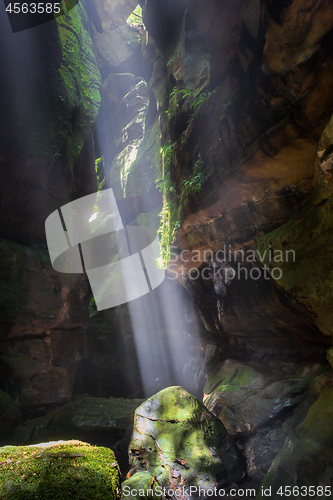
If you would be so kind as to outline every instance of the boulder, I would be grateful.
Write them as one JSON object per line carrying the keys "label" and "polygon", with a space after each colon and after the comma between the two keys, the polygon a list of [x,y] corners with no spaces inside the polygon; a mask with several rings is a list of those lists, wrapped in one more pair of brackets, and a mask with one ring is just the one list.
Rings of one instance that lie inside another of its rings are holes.
{"label": "boulder", "polygon": [[32,500],[37,498],[58,499],[92,499],[120,499],[119,469],[113,451],[107,448],[90,446],[86,443],[78,441],[60,441],[37,444],[32,446],[7,446],[0,448],[0,458],[1,470],[0,481],[1,499],[23,499]]}
{"label": "boulder", "polygon": [[169,488],[178,493],[178,489],[196,486],[205,489],[217,487],[226,487],[241,480],[243,473],[235,447],[223,424],[210,413],[199,400],[179,386],[175,386],[164,389],[144,402],[135,412],[134,429],[129,448],[130,462],[131,469],[127,480],[122,484],[131,490],[138,482],[138,478],[148,485],[147,474],[150,473],[150,484],[156,483],[161,487]]}

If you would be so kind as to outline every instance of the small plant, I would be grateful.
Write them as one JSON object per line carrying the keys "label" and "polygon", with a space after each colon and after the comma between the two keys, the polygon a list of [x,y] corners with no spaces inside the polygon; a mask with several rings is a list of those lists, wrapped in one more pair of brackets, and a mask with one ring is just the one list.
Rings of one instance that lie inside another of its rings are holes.
{"label": "small plant", "polygon": [[101,191],[105,186],[104,164],[104,160],[103,156],[95,160],[95,169],[98,186],[98,191]]}
{"label": "small plant", "polygon": [[193,173],[190,179],[184,180],[182,184],[182,193],[180,201],[181,203],[187,195],[194,193],[193,194],[200,192],[201,188],[207,177],[202,170],[203,164],[200,154],[199,153],[199,158],[194,164],[193,169]]}
{"label": "small plant", "polygon": [[169,99],[169,107],[165,112],[168,116],[172,115],[181,104],[184,99],[188,99],[190,105],[193,110],[193,114],[191,116],[191,120],[198,111],[202,104],[208,100],[215,92],[216,90],[211,92],[207,91],[203,92],[200,88],[192,90],[186,89],[179,90],[175,87],[170,94]]}
{"label": "small plant", "polygon": [[186,197],[192,194],[198,193],[201,189],[203,184],[207,178],[203,171],[203,162],[200,153],[196,162],[194,163],[192,176],[188,179],[183,180],[181,187],[181,192],[180,196],[176,194],[173,184],[171,180],[170,167],[175,145],[172,141],[168,141],[161,149],[164,155],[164,174],[157,182],[157,186],[163,195],[163,208],[159,215],[160,219],[160,225],[158,231],[160,238],[160,256],[157,260],[158,267],[164,269],[168,266],[171,256],[171,246],[181,225],[179,218],[181,206]]}
{"label": "small plant", "polygon": [[159,236],[160,234],[160,257],[156,261],[158,267],[162,269],[166,269],[170,261],[171,255],[171,246],[176,236],[177,232],[181,225],[179,220],[173,220],[176,210],[173,202],[166,202],[163,207],[159,215],[160,219],[160,225],[158,231]]}

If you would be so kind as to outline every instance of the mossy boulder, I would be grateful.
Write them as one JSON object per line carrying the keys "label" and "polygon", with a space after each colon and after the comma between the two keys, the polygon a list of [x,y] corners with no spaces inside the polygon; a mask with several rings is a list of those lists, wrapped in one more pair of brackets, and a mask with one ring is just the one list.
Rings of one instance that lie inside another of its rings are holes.
{"label": "mossy boulder", "polygon": [[[332,457],[333,437],[332,421],[333,413],[333,387],[325,390],[311,407],[302,423],[296,427],[295,431],[286,441],[284,446],[273,462],[262,484],[264,491],[271,487],[271,493],[269,497],[273,500],[281,498],[278,491],[288,486],[293,492],[292,498],[330,497],[333,485],[333,461]],[[256,499],[267,498],[260,493]],[[298,488],[300,493],[296,493]]]}
{"label": "mossy boulder", "polygon": [[1,466],[0,485],[0,499],[30,500],[45,499],[51,500],[86,499],[102,500],[109,499],[120,499],[119,472],[113,451],[107,448],[95,447],[80,441],[61,441],[38,444],[31,446],[6,446],[0,449],[0,462]]}
{"label": "mossy boulder", "polygon": [[162,487],[171,488],[176,492],[178,488],[193,486],[199,486],[206,489],[219,486],[226,487],[232,483],[240,480],[243,474],[234,445],[223,424],[210,413],[198,399],[179,386],[174,386],[164,389],[144,402],[135,412],[134,429],[129,448],[131,470],[128,478],[122,485],[131,491],[136,487],[139,480],[149,486],[147,476],[141,477],[144,472],[150,474],[150,484],[156,483]]}

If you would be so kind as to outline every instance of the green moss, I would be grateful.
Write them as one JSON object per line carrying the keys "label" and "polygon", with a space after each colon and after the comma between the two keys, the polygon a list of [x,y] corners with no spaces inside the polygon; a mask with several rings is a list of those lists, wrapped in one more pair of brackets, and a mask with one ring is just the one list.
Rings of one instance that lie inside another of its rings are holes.
{"label": "green moss", "polygon": [[80,4],[67,13],[57,19],[62,52],[62,60],[60,68],[60,74],[65,86],[65,91],[58,97],[65,102],[67,106],[72,112],[70,119],[70,123],[71,133],[67,143],[69,148],[70,158],[72,164],[81,151],[84,142],[97,115],[100,103],[100,95],[101,79],[93,51],[93,43],[89,31],[89,22],[87,14],[83,6]]}
{"label": "green moss", "polygon": [[56,17],[56,23],[50,24],[50,35],[46,41],[47,47],[45,51],[49,56],[47,63],[43,65],[42,83],[36,92],[31,95],[28,104],[30,108],[23,123],[24,131],[19,137],[18,146],[23,153],[35,156],[42,156],[52,159],[63,157],[65,163],[69,161],[69,168],[72,168],[74,162],[81,150],[84,142],[97,115],[100,102],[100,93],[101,79],[92,48],[93,44],[90,34],[90,23],[84,7],[81,3],[75,6],[76,1],[66,0],[67,8],[71,10]]}
{"label": "green moss", "polygon": [[[258,375],[252,368],[248,366],[225,363],[217,373],[209,378],[209,380],[203,389],[205,394],[209,394],[212,392],[225,392],[232,393],[238,390],[242,387],[248,385],[251,381],[255,380]],[[206,400],[204,404],[208,405],[208,400]]]}
{"label": "green moss", "polygon": [[92,499],[120,499],[118,472],[118,468],[113,451],[107,448],[90,446],[89,444],[78,441],[52,443],[46,446],[36,445],[29,447],[22,447],[7,446],[0,449],[1,474],[0,479],[0,499],[30,500],[45,499]]}

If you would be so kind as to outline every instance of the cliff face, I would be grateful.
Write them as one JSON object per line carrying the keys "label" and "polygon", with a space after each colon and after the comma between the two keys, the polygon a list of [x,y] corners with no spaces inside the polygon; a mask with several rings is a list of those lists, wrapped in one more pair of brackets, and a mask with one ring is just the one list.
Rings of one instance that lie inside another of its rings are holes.
{"label": "cliff face", "polygon": [[[332,243],[333,45],[333,3],[329,0],[204,0],[142,0],[143,20],[125,22],[137,1],[86,1],[53,22],[13,35],[5,15],[0,16],[0,35],[6,48],[0,56],[2,70],[0,135],[1,189],[1,239],[0,323],[1,389],[15,399],[13,413],[18,421],[17,404],[28,417],[70,400],[75,395],[142,397],[144,385],[149,396],[165,385],[180,384],[198,396],[204,388],[206,406],[221,419],[244,452],[248,481],[261,481],[291,431],[299,424],[305,440],[314,416],[330,411],[332,377],[326,357],[333,333]],[[45,218],[68,201],[107,187],[113,187],[123,222],[139,224],[144,220],[161,234],[162,261],[169,262],[167,281],[149,298],[98,313],[85,275],[64,275],[52,270],[45,243]],[[296,471],[300,457],[289,453],[285,445],[279,459]],[[319,444],[326,458],[331,437],[325,435]],[[153,366],[148,383],[140,371],[141,364]],[[320,393],[320,397],[302,425],[302,419]],[[266,481],[280,476],[278,464]],[[310,463],[316,452],[303,450]],[[170,379],[170,358],[176,368]],[[137,329],[144,348],[138,349]],[[163,307],[164,318],[155,319]]]}

